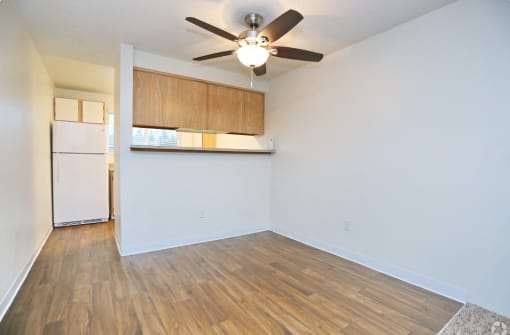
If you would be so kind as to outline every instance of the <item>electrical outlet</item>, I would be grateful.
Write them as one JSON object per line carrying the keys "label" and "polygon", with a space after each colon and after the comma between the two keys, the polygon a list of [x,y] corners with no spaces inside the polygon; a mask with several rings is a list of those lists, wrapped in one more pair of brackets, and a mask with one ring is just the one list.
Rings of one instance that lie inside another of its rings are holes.
{"label": "electrical outlet", "polygon": [[199,213],[200,211],[200,216],[198,217],[202,218],[206,218],[205,208],[204,210],[204,208],[200,208]]}
{"label": "electrical outlet", "polygon": [[349,220],[345,220],[344,223],[344,231],[349,232],[352,230],[352,222]]}

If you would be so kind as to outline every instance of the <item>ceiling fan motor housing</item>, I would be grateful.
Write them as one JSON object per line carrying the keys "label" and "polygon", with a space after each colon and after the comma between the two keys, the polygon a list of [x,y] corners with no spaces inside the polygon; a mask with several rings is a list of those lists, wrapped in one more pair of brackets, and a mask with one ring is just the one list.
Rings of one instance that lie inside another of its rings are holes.
{"label": "ceiling fan motor housing", "polygon": [[248,27],[252,29],[256,29],[260,27],[263,22],[263,18],[260,14],[254,13],[250,13],[245,16],[245,22]]}
{"label": "ceiling fan motor housing", "polygon": [[259,36],[260,31],[256,28],[260,27],[263,21],[263,17],[259,14],[255,13],[251,13],[245,16],[245,24],[251,29],[241,32],[239,35],[238,45],[242,46],[251,45],[255,45],[263,47],[267,47],[270,41],[264,36]]}
{"label": "ceiling fan motor housing", "polygon": [[258,36],[260,31],[256,30],[247,30],[240,33],[238,43],[240,46],[253,45],[264,47],[268,46],[269,42],[266,36]]}

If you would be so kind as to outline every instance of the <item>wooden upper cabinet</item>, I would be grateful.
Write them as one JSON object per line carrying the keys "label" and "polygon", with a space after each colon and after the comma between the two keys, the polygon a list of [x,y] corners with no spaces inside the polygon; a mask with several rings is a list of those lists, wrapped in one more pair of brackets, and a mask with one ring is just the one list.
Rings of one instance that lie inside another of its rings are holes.
{"label": "wooden upper cabinet", "polygon": [[148,70],[134,69],[133,126],[138,127],[166,128],[173,129],[181,128],[238,134],[257,135],[263,134],[264,128],[264,97],[263,93],[212,83],[154,72]]}
{"label": "wooden upper cabinet", "polygon": [[225,132],[235,134],[260,135],[264,132],[264,93],[251,91],[214,84],[209,84],[208,89],[208,115],[207,130]]}
{"label": "wooden upper cabinet", "polygon": [[133,76],[133,126],[148,127],[162,127],[163,125],[162,96],[161,87],[156,74],[145,72],[135,70]]}
{"label": "wooden upper cabinet", "polygon": [[199,81],[138,70],[134,70],[134,79],[133,126],[143,127],[164,128],[177,129],[175,128],[205,129],[206,125],[207,101],[207,84]]}
{"label": "wooden upper cabinet", "polygon": [[244,130],[243,125],[245,121],[243,110],[243,91],[236,88],[212,84],[208,84],[208,105],[207,126],[207,130],[234,133],[240,133]]}
{"label": "wooden upper cabinet", "polygon": [[170,97],[168,103],[170,110],[174,111],[177,118],[177,123],[179,128],[186,128],[202,130],[206,128],[207,102],[207,84],[203,82],[180,78],[169,77],[169,83]]}
{"label": "wooden upper cabinet", "polygon": [[250,91],[244,91],[244,105],[245,125],[244,134],[262,135],[264,132],[264,119],[265,101],[265,97],[263,93]]}

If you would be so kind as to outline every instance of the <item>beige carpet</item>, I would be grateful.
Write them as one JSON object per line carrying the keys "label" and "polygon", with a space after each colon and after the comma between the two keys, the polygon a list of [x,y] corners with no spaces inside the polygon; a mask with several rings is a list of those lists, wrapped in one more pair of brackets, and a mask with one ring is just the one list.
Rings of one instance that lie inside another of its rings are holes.
{"label": "beige carpet", "polygon": [[438,335],[510,335],[510,319],[487,310],[479,306],[472,304],[466,304],[462,309],[447,325]]}

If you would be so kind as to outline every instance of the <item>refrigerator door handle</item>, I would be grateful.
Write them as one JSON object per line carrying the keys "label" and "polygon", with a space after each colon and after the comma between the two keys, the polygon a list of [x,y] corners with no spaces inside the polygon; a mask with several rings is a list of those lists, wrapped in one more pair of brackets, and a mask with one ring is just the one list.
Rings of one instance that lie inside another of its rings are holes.
{"label": "refrigerator door handle", "polygon": [[55,158],[54,162],[55,166],[55,179],[56,183],[59,183],[60,179],[60,167],[59,160],[60,156],[59,154],[55,154]]}

